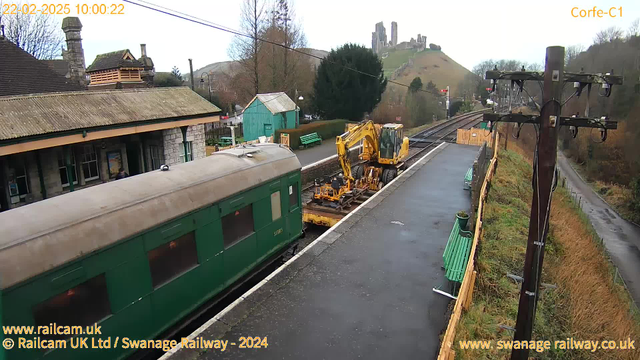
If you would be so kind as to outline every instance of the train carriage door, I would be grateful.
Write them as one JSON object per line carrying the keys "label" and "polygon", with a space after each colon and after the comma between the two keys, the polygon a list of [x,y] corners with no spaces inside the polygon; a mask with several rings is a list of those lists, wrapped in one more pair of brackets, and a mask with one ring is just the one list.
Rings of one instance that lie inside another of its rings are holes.
{"label": "train carriage door", "polygon": [[288,209],[287,223],[288,237],[289,240],[301,234],[302,230],[302,215],[300,193],[300,174],[296,173],[288,177],[286,193],[286,209]]}

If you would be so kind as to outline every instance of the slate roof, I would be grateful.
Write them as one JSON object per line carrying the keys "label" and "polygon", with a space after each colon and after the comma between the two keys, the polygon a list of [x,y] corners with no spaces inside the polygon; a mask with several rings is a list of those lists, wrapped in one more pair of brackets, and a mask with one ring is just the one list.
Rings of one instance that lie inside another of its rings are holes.
{"label": "slate roof", "polygon": [[38,60],[28,53],[18,47],[7,39],[0,36],[0,96],[15,95],[36,93],[72,91],[84,90],[83,86],[75,82],[56,72],[44,62]]}
{"label": "slate roof", "polygon": [[66,76],[69,72],[69,65],[67,61],[65,60],[59,59],[56,59],[52,60],[39,60],[44,63],[56,72],[61,75]]}
{"label": "slate roof", "polygon": [[290,99],[286,93],[282,92],[278,92],[276,93],[272,93],[258,94],[249,102],[245,108],[245,110],[257,99],[274,115],[278,113],[290,111],[294,111],[296,109],[296,105],[293,100]]}
{"label": "slate roof", "polygon": [[0,141],[39,135],[100,127],[121,126],[125,124],[166,119],[180,119],[218,114],[221,110],[187,87],[172,87],[167,88],[132,89],[122,90],[69,92],[63,93],[35,94],[18,96],[0,97]]}
{"label": "slate roof", "polygon": [[86,73],[104,70],[114,69],[123,67],[132,68],[144,68],[144,65],[140,61],[133,59],[135,60],[125,60],[124,57],[127,53],[131,54],[128,49],[98,55],[91,65],[86,69]]}

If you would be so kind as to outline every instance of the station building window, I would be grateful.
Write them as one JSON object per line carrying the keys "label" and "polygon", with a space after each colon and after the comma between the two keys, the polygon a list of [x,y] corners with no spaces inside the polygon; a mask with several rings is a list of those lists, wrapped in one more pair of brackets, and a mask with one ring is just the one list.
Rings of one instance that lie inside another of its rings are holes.
{"label": "station building window", "polygon": [[298,206],[298,189],[297,182],[293,184],[289,185],[289,205],[290,209]]}
{"label": "station building window", "polygon": [[[58,164],[60,177],[62,186],[65,187],[69,186],[68,174],[63,152],[59,150],[58,155]],[[77,178],[76,162],[74,153],[72,151],[70,157],[70,162],[72,169],[73,183],[76,184],[78,183]]]}
{"label": "station building window", "polygon": [[93,146],[91,145],[86,145],[82,147],[81,160],[81,165],[83,173],[84,179],[86,181],[94,180],[99,178],[99,170],[98,166],[97,155]]}
{"label": "station building window", "polygon": [[[54,323],[58,326],[78,326],[85,327],[100,321],[111,314],[111,308],[109,300],[105,275],[101,274],[86,281],[76,286],[50,298],[34,307],[33,314],[36,326],[49,326],[49,324]],[[63,339],[71,337],[73,335],[40,335],[45,338],[50,339]]]}
{"label": "station building window", "polygon": [[222,219],[222,223],[224,246],[225,249],[230,247],[234,244],[248,236],[254,232],[254,226],[252,205],[249,205],[224,216]]}
{"label": "station building window", "polygon": [[9,194],[13,203],[23,201],[25,201],[27,194],[31,193],[26,163],[21,156],[14,156],[10,157],[8,179],[8,184]]}
{"label": "station building window", "polygon": [[272,221],[274,221],[278,220],[281,216],[281,206],[280,195],[280,191],[278,191],[271,194],[271,205]]}
{"label": "station building window", "polygon": [[192,231],[176,239],[162,245],[148,252],[148,259],[150,267],[153,287],[156,288],[169,282],[173,279],[198,265],[197,252],[195,237],[195,232]]}

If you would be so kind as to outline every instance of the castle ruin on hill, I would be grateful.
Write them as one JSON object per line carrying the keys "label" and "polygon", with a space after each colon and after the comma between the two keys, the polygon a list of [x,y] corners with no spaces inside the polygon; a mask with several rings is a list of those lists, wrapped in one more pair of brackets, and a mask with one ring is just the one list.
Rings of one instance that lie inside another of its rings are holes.
{"label": "castle ruin on hill", "polygon": [[381,21],[375,25],[375,30],[372,34],[372,49],[374,53],[381,54],[386,51],[393,49],[401,50],[410,49],[424,50],[426,47],[426,37],[418,33],[417,38],[413,38],[408,42],[404,42],[398,43],[398,27],[397,22],[391,22],[391,34],[390,41],[388,41],[386,29]]}

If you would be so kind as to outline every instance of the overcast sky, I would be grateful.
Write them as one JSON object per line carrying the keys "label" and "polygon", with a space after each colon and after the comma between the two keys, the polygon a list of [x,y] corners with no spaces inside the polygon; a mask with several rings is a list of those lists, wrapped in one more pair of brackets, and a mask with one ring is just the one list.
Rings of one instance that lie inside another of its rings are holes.
{"label": "overcast sky", "polygon": [[[444,52],[468,69],[483,60],[504,58],[543,63],[546,46],[582,44],[588,47],[597,31],[614,25],[626,30],[633,20],[640,17],[640,0],[593,1],[541,0],[533,2],[507,0],[475,1],[342,0],[293,0],[297,19],[303,26],[309,47],[328,51],[350,41],[371,47],[371,35],[376,22],[383,21],[390,41],[392,20],[398,23],[398,41],[407,41],[419,33],[427,36],[427,42],[441,45]],[[82,35],[87,67],[98,54],[128,48],[136,57],[140,56],[140,43],[146,43],[148,55],[153,59],[157,71],[169,71],[176,64],[184,74],[188,72],[188,58],[193,58],[194,70],[213,62],[229,60],[227,52],[232,35],[155,12],[124,2],[124,15],[79,15],[83,26]],[[201,0],[149,0],[149,2],[220,24],[238,30],[242,0],[207,1]],[[622,17],[616,9],[616,18],[573,18],[571,12],[576,3],[585,3],[579,9],[591,9],[595,5],[606,12],[612,7],[622,8]],[[120,3],[119,0],[105,0],[102,4]],[[48,0],[31,2],[37,4],[52,3]],[[77,4],[82,2],[69,0],[64,3]],[[86,5],[96,3],[91,1],[83,1]]]}

